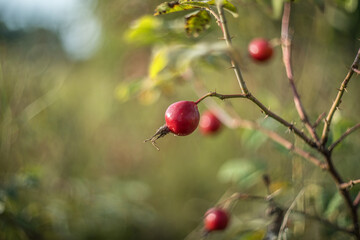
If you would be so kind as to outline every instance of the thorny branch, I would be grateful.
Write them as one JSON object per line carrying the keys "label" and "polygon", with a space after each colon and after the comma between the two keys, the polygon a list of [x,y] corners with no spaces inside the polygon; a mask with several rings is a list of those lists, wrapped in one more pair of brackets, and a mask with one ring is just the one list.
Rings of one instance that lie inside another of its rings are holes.
{"label": "thorny branch", "polygon": [[[284,63],[287,73],[294,95],[295,105],[301,119],[310,133],[314,141],[308,138],[303,132],[296,128],[290,123],[286,121],[268,109],[248,91],[242,76],[238,63],[232,58],[231,63],[243,94],[245,94],[246,98],[254,102],[267,115],[273,118],[284,125],[288,127],[298,136],[302,139],[310,146],[315,149],[324,156],[326,163],[326,169],[333,179],[340,192],[343,197],[345,202],[349,209],[353,224],[353,229],[352,233],[360,240],[360,234],[357,210],[357,206],[354,206],[349,193],[346,189],[341,188],[341,186],[344,182],[338,172],[333,163],[330,151],[324,147],[327,141],[328,133],[332,118],[341,101],[342,96],[352,75],[358,67],[360,60],[360,48],[353,63],[339,90],[338,94],[326,118],[320,143],[314,128],[310,123],[302,105],[300,101],[300,98],[293,80],[290,57],[290,43],[288,35],[288,27],[290,15],[290,10],[291,2],[285,2],[284,5],[283,22],[282,31]],[[231,40],[222,6],[218,4],[218,9],[220,20],[220,26],[223,32],[224,37],[228,46],[232,48]]]}
{"label": "thorny branch", "polygon": [[358,69],[360,61],[360,47],[352,65],[341,85],[335,100],[334,101],[329,111],[325,120],[324,126],[321,139],[321,144],[325,145],[328,139],[328,136],[330,128],[331,122],[335,112],[338,108],[341,103],[341,100],[343,95],[346,90],[348,84],[355,71],[353,70]]}
{"label": "thorny branch", "polygon": [[300,99],[299,94],[295,85],[291,63],[291,39],[289,35],[289,27],[291,7],[291,2],[285,2],[284,7],[284,11],[282,20],[281,35],[282,45],[283,61],[286,71],[287,76],[293,93],[294,101],[296,109],[299,115],[301,120],[316,143],[319,145],[319,139],[315,131],[315,129],[310,123],[309,119]]}

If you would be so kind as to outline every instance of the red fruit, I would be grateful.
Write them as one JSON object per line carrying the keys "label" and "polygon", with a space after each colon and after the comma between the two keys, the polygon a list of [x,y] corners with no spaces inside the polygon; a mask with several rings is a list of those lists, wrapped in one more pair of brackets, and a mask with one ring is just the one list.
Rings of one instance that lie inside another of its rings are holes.
{"label": "red fruit", "polygon": [[273,53],[273,49],[272,47],[266,39],[260,38],[256,38],[251,41],[248,47],[248,49],[250,56],[254,59],[258,61],[265,61],[269,59],[272,55]]}
{"label": "red fruit", "polygon": [[188,135],[194,131],[197,127],[199,123],[200,114],[199,113],[198,108],[195,102],[189,101],[180,101],[174,103],[169,106],[165,113],[165,117],[166,125],[170,131],[177,135],[182,136]]}
{"label": "red fruit", "polygon": [[215,134],[219,130],[221,126],[221,122],[220,121],[215,114],[210,111],[206,111],[208,112],[203,113],[200,120],[199,127],[202,134],[207,135]]}
{"label": "red fruit", "polygon": [[219,230],[224,230],[227,226],[229,221],[229,217],[226,211],[220,208],[210,208],[205,214],[204,222],[205,228],[208,232]]}

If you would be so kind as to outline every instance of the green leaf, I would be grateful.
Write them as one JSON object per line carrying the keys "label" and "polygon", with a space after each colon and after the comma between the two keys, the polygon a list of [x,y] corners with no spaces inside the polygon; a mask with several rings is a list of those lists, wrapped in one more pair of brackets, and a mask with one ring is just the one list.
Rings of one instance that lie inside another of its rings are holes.
{"label": "green leaf", "polygon": [[280,19],[282,15],[283,5],[284,0],[272,0],[273,17],[276,19]]}
{"label": "green leaf", "polygon": [[149,77],[152,79],[156,79],[159,73],[166,67],[168,62],[167,53],[167,49],[163,49],[159,51],[158,51],[155,53],[149,66]]}
{"label": "green leaf", "polygon": [[171,13],[176,12],[193,9],[195,8],[197,8],[191,5],[181,4],[180,1],[173,1],[171,2],[165,2],[161,4],[156,7],[154,15],[156,16],[158,15]]}
{"label": "green leaf", "polygon": [[[227,0],[223,0],[222,3],[222,7],[227,11],[233,15],[233,17],[238,17],[237,8],[231,3]],[[212,0],[207,3],[210,5],[215,5],[216,3],[216,1],[214,0]]]}
{"label": "green leaf", "polygon": [[212,1],[201,1],[185,0],[180,0],[179,2],[183,5],[189,5],[194,7],[203,8],[210,8],[210,2]]}
{"label": "green leaf", "polygon": [[256,181],[260,179],[263,173],[263,169],[255,164],[254,162],[247,159],[234,159],[226,162],[220,167],[218,174],[218,179],[223,182],[231,183],[231,182],[240,184],[242,186],[250,187],[258,182]]}
{"label": "green leaf", "polygon": [[185,29],[187,34],[196,37],[198,37],[201,32],[210,27],[211,16],[210,15],[206,10],[200,10],[202,11],[197,11],[185,17]]}
{"label": "green leaf", "polygon": [[334,195],[331,199],[326,209],[324,214],[327,218],[331,218],[331,216],[336,215],[338,214],[340,210],[339,208],[343,201],[342,197],[339,192],[338,192],[334,194]]}
{"label": "green leaf", "polygon": [[237,9],[233,4],[232,5],[229,1],[225,0],[223,1],[223,5],[224,9],[231,13],[233,16],[234,17],[238,17]]}
{"label": "green leaf", "polygon": [[257,149],[264,143],[266,142],[267,138],[264,134],[256,130],[250,129],[245,129],[243,133],[242,134],[242,138],[241,136],[242,142],[243,144],[250,149],[256,150]]}
{"label": "green leaf", "polygon": [[135,42],[141,44],[151,44],[158,41],[161,37],[159,31],[162,27],[163,23],[161,19],[151,16],[144,16],[134,22],[131,26],[125,33],[124,38],[129,42]]}
{"label": "green leaf", "polygon": [[[200,8],[205,8],[209,9],[211,5],[212,6],[215,6],[216,2],[215,0],[205,0],[201,1],[187,0],[176,0],[178,1],[166,2],[165,2],[157,6],[155,10],[155,16],[159,15],[188,10]],[[231,3],[227,0],[223,0],[223,1],[222,5],[224,9],[231,13],[234,17],[238,16],[237,12],[237,8]]]}

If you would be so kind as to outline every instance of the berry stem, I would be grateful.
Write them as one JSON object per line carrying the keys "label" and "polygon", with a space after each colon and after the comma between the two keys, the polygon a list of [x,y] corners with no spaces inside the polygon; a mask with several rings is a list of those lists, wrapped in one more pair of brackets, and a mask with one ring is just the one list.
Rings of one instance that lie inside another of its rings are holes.
{"label": "berry stem", "polygon": [[248,97],[247,94],[235,94],[227,95],[221,94],[214,92],[210,92],[206,94],[197,100],[195,103],[196,104],[200,103],[200,102],[208,97],[216,97],[222,100],[232,98],[246,98]]}

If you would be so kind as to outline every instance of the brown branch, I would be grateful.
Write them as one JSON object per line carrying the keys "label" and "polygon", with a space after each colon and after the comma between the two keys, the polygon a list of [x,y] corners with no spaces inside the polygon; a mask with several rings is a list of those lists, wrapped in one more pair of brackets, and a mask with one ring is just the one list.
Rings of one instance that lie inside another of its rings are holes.
{"label": "brown branch", "polygon": [[360,233],[358,215],[357,211],[357,207],[353,205],[353,202],[349,193],[347,190],[341,187],[344,182],[340,176],[332,162],[331,154],[329,151],[327,155],[324,154],[328,167],[328,171],[332,177],[335,183],[338,188],[341,195],[343,196],[345,203],[349,209],[353,224],[353,230],[354,234],[356,237],[356,239],[360,240]]}
{"label": "brown branch", "polygon": [[315,122],[313,126],[314,128],[314,129],[319,125],[321,121],[326,115],[326,114],[324,111],[323,113],[319,115]]}
{"label": "brown branch", "polygon": [[340,188],[343,189],[347,189],[351,188],[355,185],[360,183],[360,179],[356,179],[358,180],[351,180],[348,182],[347,182],[340,184]]}
{"label": "brown branch", "polygon": [[360,61],[360,47],[359,49],[352,65],[341,85],[335,100],[334,101],[331,107],[325,120],[325,122],[322,134],[321,141],[322,144],[325,145],[328,139],[328,136],[332,119],[336,110],[337,110],[341,102],[342,97],[345,91],[350,80],[354,73],[354,69],[357,69],[359,65]]}
{"label": "brown branch", "polygon": [[287,77],[289,81],[293,94],[294,101],[296,109],[299,115],[301,120],[304,124],[311,136],[318,145],[320,145],[319,138],[316,133],[314,127],[311,125],[308,117],[300,99],[300,97],[294,82],[293,72],[291,62],[291,39],[289,36],[289,27],[291,7],[291,2],[284,2],[284,10],[282,20],[281,34],[282,44],[283,61],[286,71]]}
{"label": "brown branch", "polygon": [[[241,127],[260,131],[271,139],[284,147],[289,150],[302,157],[322,169],[327,169],[327,164],[323,162],[308,152],[307,152],[302,149],[297,147],[289,141],[284,138],[275,132],[265,128],[258,124],[252,121],[241,119],[235,112],[231,112],[233,116],[228,116],[228,114],[224,111],[214,102],[211,103],[213,108],[214,104],[220,119],[225,122],[228,127],[233,128]],[[222,99],[226,99],[226,97],[234,98],[237,97],[241,98],[245,98],[247,95],[242,94],[224,95],[212,92],[206,94],[199,98],[196,102],[197,103],[203,100],[208,97],[216,97]]]}
{"label": "brown branch", "polygon": [[353,205],[356,209],[359,205],[360,203],[360,192],[359,192],[356,197],[354,201],[353,200]]}
{"label": "brown branch", "polygon": [[304,140],[307,144],[316,149],[317,145],[300,130],[294,126],[295,125],[287,121],[275,113],[270,110],[264,105],[255,97],[249,92],[246,94],[237,94],[225,95],[214,92],[210,92],[203,96],[198,100],[196,101],[196,105],[197,104],[203,100],[208,97],[216,97],[223,100],[229,98],[244,98],[248,99],[254,103],[268,116],[274,119],[291,130],[292,131],[298,136]]}
{"label": "brown branch", "polygon": [[[219,4],[217,4],[217,8],[220,20],[220,22],[219,23],[223,33],[224,40],[225,40],[228,47],[232,48],[232,43],[230,34],[228,29],[224,11],[223,6]],[[231,58],[231,67],[233,68],[240,87],[242,92],[242,93],[246,94],[249,93],[245,82],[242,76],[242,74],[239,65],[235,62],[233,58]]]}
{"label": "brown branch", "polygon": [[360,128],[360,123],[359,123],[354,126],[346,130],[346,131],[343,135],[339,137],[339,139],[335,141],[332,145],[329,146],[328,150],[331,151],[341,142],[349,135],[355,131],[359,128]]}

